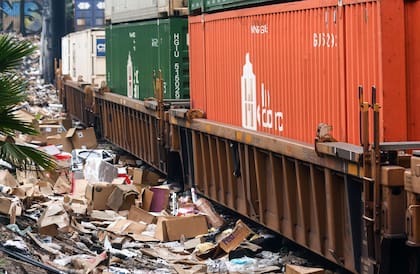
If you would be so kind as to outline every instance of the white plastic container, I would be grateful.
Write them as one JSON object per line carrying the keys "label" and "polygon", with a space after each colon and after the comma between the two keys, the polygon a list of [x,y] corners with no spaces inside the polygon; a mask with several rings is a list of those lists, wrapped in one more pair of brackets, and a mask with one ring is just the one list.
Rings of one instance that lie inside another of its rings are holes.
{"label": "white plastic container", "polygon": [[105,19],[112,23],[116,23],[136,21],[147,19],[158,18],[165,16],[169,16],[174,15],[175,11],[182,9],[183,12],[188,10],[187,1],[181,0],[113,0],[105,0]]}
{"label": "white plastic container", "polygon": [[105,31],[102,29],[88,29],[82,31],[71,33],[62,38],[62,58],[63,74],[69,75],[73,81],[79,81],[93,85],[95,87],[100,87],[102,81],[105,81],[106,68],[105,51]]}

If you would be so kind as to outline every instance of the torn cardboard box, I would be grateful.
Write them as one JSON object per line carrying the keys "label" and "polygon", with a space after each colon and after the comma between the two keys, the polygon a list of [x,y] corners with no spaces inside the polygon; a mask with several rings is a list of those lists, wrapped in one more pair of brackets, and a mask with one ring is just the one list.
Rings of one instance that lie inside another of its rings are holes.
{"label": "torn cardboard box", "polygon": [[133,182],[134,184],[145,185],[152,185],[150,186],[158,185],[162,177],[158,174],[152,171],[140,168],[134,168],[132,172],[133,172]]}
{"label": "torn cardboard box", "polygon": [[79,130],[75,128],[71,128],[67,131],[66,138],[70,139],[73,145],[73,148],[78,149],[92,149],[97,147],[97,142],[95,133],[93,128],[91,127],[83,130]]}
{"label": "torn cardboard box", "polygon": [[8,170],[0,170],[0,184],[3,185],[8,186],[14,188],[14,187],[18,187],[19,185],[17,181],[15,179],[10,173]]}
{"label": "torn cardboard box", "polygon": [[109,197],[116,187],[117,186],[106,182],[97,182],[95,183],[89,183],[86,187],[86,192],[85,196],[89,203],[89,208],[92,210],[103,210],[108,209],[107,202]]}
{"label": "torn cardboard box", "polygon": [[0,212],[1,214],[10,215],[15,214],[15,216],[20,216],[22,212],[22,206],[19,200],[19,199],[16,198],[0,197]]}
{"label": "torn cardboard box", "polygon": [[62,204],[58,202],[56,202],[49,205],[41,216],[38,221],[39,233],[44,235],[55,236],[57,235],[59,230],[63,230],[69,227],[69,217]]}
{"label": "torn cardboard box", "polygon": [[113,190],[113,191],[108,198],[106,205],[110,208],[116,211],[124,210],[128,210],[131,206],[135,204],[135,200],[136,200],[139,194],[135,186],[131,185],[113,185],[115,186]]}
{"label": "torn cardboard box", "polygon": [[234,228],[231,233],[223,238],[217,245],[227,253],[237,248],[252,232],[252,230],[244,223],[240,220],[238,220]]}
{"label": "torn cardboard box", "polygon": [[155,233],[155,238],[161,241],[173,241],[180,240],[181,236],[187,238],[191,238],[199,235],[208,233],[208,227],[206,218],[202,215],[196,215],[192,216],[172,217],[173,216],[158,217],[157,225]]}
{"label": "torn cardboard box", "polygon": [[152,224],[156,223],[156,216],[153,215],[142,209],[135,206],[131,206],[131,207],[128,214],[128,219],[136,222],[140,222],[140,221],[148,224]]}

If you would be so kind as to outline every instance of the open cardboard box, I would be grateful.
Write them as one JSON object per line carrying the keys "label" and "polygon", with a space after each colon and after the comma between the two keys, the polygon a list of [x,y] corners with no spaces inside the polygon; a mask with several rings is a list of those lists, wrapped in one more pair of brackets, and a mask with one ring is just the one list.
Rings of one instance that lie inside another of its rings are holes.
{"label": "open cardboard box", "polygon": [[179,217],[169,216],[162,216],[158,217],[157,225],[155,233],[155,238],[161,241],[173,241],[180,240],[182,235],[186,238],[192,238],[198,235],[204,234],[208,234],[208,226],[206,218],[204,215],[194,215],[192,216],[183,216]]}
{"label": "open cardboard box", "polygon": [[92,149],[97,147],[97,141],[95,133],[93,128],[92,127],[81,130],[75,128],[71,128],[67,131],[66,136],[66,138],[68,138],[72,141],[73,148],[78,149],[84,148],[88,149]]}
{"label": "open cardboard box", "polygon": [[116,185],[105,182],[97,182],[93,183],[87,183],[85,195],[89,203],[89,209],[94,210],[104,210],[108,209],[107,202],[109,197],[114,190],[116,186]]}

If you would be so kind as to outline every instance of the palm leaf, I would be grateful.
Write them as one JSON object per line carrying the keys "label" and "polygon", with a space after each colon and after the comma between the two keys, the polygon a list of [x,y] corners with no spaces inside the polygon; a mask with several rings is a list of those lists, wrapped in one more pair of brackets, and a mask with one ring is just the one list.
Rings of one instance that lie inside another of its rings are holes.
{"label": "palm leaf", "polygon": [[9,74],[1,74],[0,77],[0,108],[6,107],[8,106],[17,104],[21,102],[26,98],[24,93],[25,89],[25,82],[21,79],[18,78],[13,75]]}
{"label": "palm leaf", "polygon": [[40,134],[34,129],[32,124],[21,120],[16,117],[14,113],[15,109],[12,107],[2,109],[0,107],[0,133],[4,135],[10,136],[14,136],[16,131],[20,132],[24,134],[35,135]]}
{"label": "palm leaf", "polygon": [[0,158],[8,162],[16,167],[27,169],[32,169],[34,168],[40,170],[44,169],[47,170],[53,170],[56,166],[56,162],[47,154],[42,151],[35,149],[31,147],[19,145],[14,144],[5,142],[0,142]]}
{"label": "palm leaf", "polygon": [[26,56],[30,55],[36,49],[29,40],[20,41],[16,39],[10,35],[0,35],[0,72],[9,72],[11,71],[21,64],[22,59]]}

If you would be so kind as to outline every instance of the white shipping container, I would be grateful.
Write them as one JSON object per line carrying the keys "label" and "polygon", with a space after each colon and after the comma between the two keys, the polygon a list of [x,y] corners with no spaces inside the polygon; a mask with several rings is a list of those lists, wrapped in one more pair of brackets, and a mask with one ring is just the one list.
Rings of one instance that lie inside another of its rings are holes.
{"label": "white shipping container", "polygon": [[62,52],[63,74],[68,74],[73,81],[80,81],[91,84],[95,87],[100,87],[102,81],[105,81],[106,68],[105,51],[105,31],[102,29],[88,29],[82,31],[71,33],[62,38]]}
{"label": "white shipping container", "polygon": [[162,16],[169,16],[174,15],[174,10],[178,10],[182,9],[184,13],[188,11],[188,2],[184,0],[113,0],[105,0],[105,19],[111,21],[111,23],[118,23],[142,20],[147,19],[158,18]]}
{"label": "white shipping container", "polygon": [[69,40],[68,36],[63,36],[65,37],[62,37],[61,45],[62,51],[61,49],[62,59],[62,74],[65,75],[69,75],[70,73],[70,51]]}

